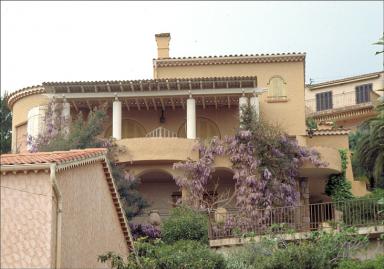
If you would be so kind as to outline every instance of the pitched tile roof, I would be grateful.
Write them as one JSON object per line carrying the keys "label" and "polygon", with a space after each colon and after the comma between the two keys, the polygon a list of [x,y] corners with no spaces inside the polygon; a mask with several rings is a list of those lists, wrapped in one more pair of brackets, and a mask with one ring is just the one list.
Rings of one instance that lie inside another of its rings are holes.
{"label": "pitched tile roof", "polygon": [[350,130],[349,129],[339,128],[337,129],[331,129],[315,130],[313,135],[315,136],[319,136],[336,135],[345,135],[349,134]]}
{"label": "pitched tile roof", "polygon": [[380,72],[376,72],[364,74],[353,76],[343,78],[335,80],[325,81],[320,83],[312,84],[307,84],[306,87],[311,90],[328,86],[336,84],[341,84],[358,81],[379,77],[380,75],[384,73],[383,71],[378,71]]}
{"label": "pitched tile roof", "polygon": [[61,164],[76,161],[80,161],[88,158],[100,156],[105,155],[107,149],[101,148],[87,148],[89,149],[75,150],[65,151],[43,152],[32,153],[14,154],[2,154],[0,157],[0,164],[3,165],[33,164],[37,164],[52,163]]}
{"label": "pitched tile roof", "polygon": [[155,67],[182,66],[202,65],[233,64],[240,64],[261,63],[284,62],[304,62],[306,54],[304,53],[275,53],[271,54],[251,54],[229,55],[209,56],[187,57],[170,58],[160,59],[153,59]]}

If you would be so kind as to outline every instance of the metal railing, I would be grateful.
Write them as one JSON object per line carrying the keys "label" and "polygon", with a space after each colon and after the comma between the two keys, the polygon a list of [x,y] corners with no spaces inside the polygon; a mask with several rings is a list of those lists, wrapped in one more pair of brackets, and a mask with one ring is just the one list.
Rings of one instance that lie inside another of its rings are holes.
{"label": "metal railing", "polygon": [[176,138],[177,136],[178,135],[174,132],[163,127],[159,127],[146,134],[146,137],[163,138]]}
{"label": "metal railing", "polygon": [[369,93],[368,98],[360,100],[357,103],[355,90],[350,92],[348,92],[337,94],[332,94],[332,102],[331,100],[332,105],[330,108],[326,109],[322,109],[318,107],[317,108],[317,103],[316,98],[309,99],[305,100],[306,112],[307,114],[311,114],[319,112],[328,111],[334,109],[345,108],[358,105],[371,104],[375,97],[372,91]]}
{"label": "metal railing", "polygon": [[334,202],[295,206],[256,210],[252,216],[241,214],[236,210],[217,210],[209,215],[209,239],[215,239],[248,236],[262,235],[268,233],[306,232],[310,231],[340,227],[340,225],[358,227],[367,227],[377,225],[384,225],[384,206],[379,204],[377,199],[368,199],[362,200],[359,199],[355,200],[334,203]]}

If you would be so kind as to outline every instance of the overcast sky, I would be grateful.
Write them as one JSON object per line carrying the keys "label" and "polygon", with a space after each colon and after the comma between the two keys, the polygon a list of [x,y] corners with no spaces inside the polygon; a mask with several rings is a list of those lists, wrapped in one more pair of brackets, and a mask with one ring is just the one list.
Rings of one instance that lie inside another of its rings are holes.
{"label": "overcast sky", "polygon": [[154,35],[161,32],[171,32],[170,56],[190,56],[290,52],[306,52],[306,81],[312,78],[316,82],[383,70],[383,57],[373,55],[380,47],[371,45],[383,34],[383,1],[361,2],[173,2],[6,2],[1,1],[1,91],[11,91],[49,81],[110,80],[145,79],[152,78],[152,59],[156,57],[156,46]]}

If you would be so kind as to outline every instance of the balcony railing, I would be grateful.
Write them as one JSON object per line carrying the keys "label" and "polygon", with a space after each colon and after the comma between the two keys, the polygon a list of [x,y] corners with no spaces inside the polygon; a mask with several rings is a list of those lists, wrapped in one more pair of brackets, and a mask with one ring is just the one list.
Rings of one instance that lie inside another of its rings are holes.
{"label": "balcony railing", "polygon": [[146,137],[163,138],[176,138],[177,136],[178,135],[174,132],[163,127],[159,127],[146,134]]}
{"label": "balcony railing", "polygon": [[272,232],[277,233],[300,232],[306,232],[323,229],[340,227],[340,225],[358,227],[366,227],[378,225],[384,225],[384,205],[380,205],[376,199],[368,199],[364,200],[357,200],[334,203],[322,203],[289,207],[272,208],[271,210],[261,209],[256,212],[253,217],[242,215],[236,210],[218,211],[211,213],[209,217],[209,239],[215,239],[237,237],[248,235],[256,236]]}
{"label": "balcony railing", "polygon": [[332,96],[331,107],[327,109],[324,109],[320,107],[317,107],[317,102],[316,98],[308,99],[305,101],[306,109],[306,114],[311,114],[325,112],[329,111],[333,109],[338,109],[351,107],[356,106],[363,106],[368,104],[372,104],[372,100],[376,99],[372,91],[371,93],[370,91],[369,95],[364,98],[361,98],[361,100],[356,100],[356,93],[357,92],[353,91],[352,92],[348,92],[337,94],[333,94]]}

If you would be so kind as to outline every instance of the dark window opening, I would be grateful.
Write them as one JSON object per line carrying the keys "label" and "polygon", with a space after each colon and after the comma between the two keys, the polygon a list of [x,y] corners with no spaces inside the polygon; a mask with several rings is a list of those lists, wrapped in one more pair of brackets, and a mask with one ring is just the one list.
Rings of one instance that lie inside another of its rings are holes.
{"label": "dark window opening", "polygon": [[334,108],[333,107],[332,97],[332,93],[330,90],[329,92],[325,92],[316,94],[316,110],[319,111],[330,109]]}
{"label": "dark window opening", "polygon": [[372,90],[372,84],[366,84],[362,85],[356,86],[355,90],[356,98],[356,104],[370,102],[370,93]]}

